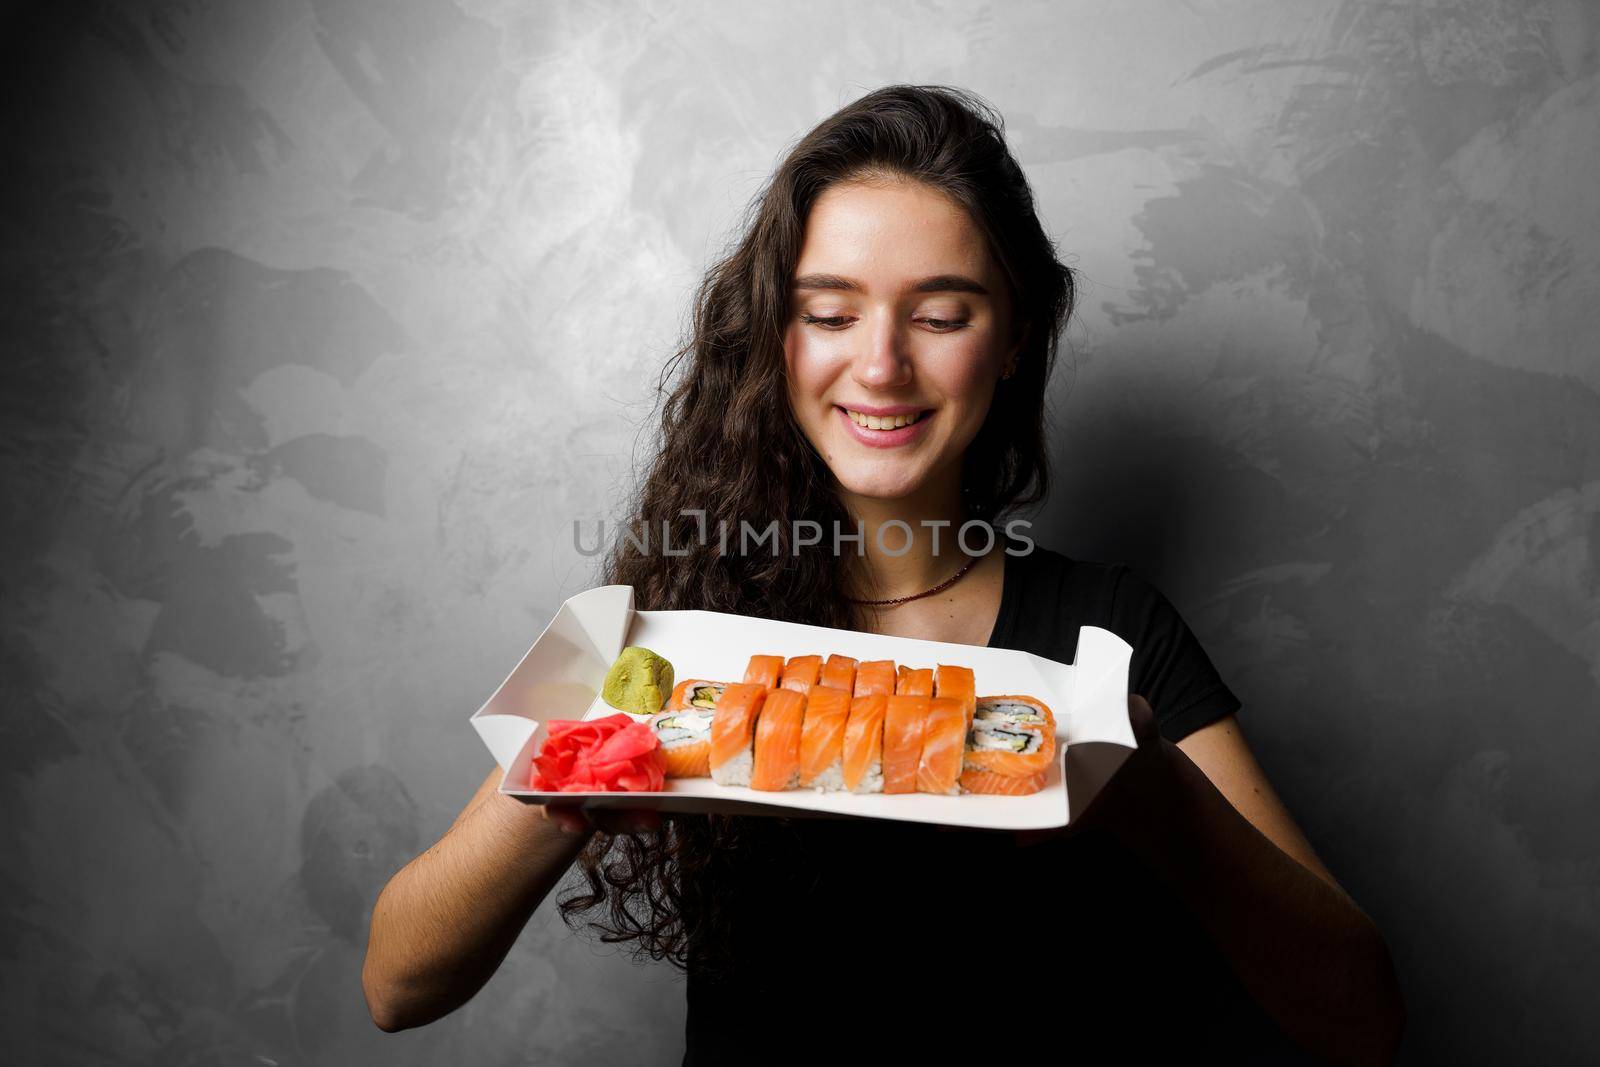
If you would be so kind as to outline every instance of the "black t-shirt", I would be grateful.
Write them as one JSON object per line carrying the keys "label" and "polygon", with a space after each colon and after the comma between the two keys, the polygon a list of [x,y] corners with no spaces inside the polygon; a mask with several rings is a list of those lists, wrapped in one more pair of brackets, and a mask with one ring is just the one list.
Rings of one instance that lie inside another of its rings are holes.
{"label": "black t-shirt", "polygon": [[[1295,1062],[1275,1024],[1250,999],[1186,906],[1148,867],[1108,836],[1089,829],[1069,838],[1019,848],[1013,834],[877,821],[759,818],[744,821],[757,834],[716,892],[733,917],[735,974],[715,978],[689,972],[686,1065],[779,1062],[952,1062],[976,1054],[981,1062],[1103,1062],[1087,1049],[1115,1048],[1124,1063],[1171,1051],[1192,1061]],[[1124,566],[1079,562],[1036,544],[1030,554],[1006,557],[1001,606],[989,644],[1073,663],[1080,625],[1108,628],[1132,644],[1131,687],[1150,701],[1168,738],[1176,740],[1240,707],[1185,624],[1161,592]]]}

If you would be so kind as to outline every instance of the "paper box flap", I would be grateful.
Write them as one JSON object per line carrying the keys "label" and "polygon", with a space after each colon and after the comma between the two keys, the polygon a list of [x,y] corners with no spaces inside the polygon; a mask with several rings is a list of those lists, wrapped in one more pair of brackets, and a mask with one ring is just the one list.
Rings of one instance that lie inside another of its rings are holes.
{"label": "paper box flap", "polygon": [[624,646],[634,613],[634,591],[628,584],[596,587],[569,598],[499,688],[470,719],[498,764],[508,769],[543,720],[558,718],[581,719],[603,685],[605,673]]}

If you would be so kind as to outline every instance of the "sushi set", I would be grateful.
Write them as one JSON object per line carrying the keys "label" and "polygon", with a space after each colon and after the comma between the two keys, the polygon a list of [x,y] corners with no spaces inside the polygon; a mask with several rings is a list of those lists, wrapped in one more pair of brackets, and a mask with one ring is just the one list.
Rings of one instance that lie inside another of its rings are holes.
{"label": "sushi set", "polygon": [[932,669],[907,667],[888,660],[858,661],[843,654],[784,656],[752,655],[741,683],[691,678],[674,687],[665,709],[650,715],[648,723],[659,745],[664,778],[708,777],[719,784],[765,791],[805,788],[856,793],[1029,795],[1042,789],[1055,756],[1056,728],[1051,708],[1033,696],[977,696],[971,667],[940,664]]}
{"label": "sushi set", "polygon": [[1074,663],[1066,664],[1020,651],[840,630],[717,612],[635,610],[630,586],[602,586],[569,598],[513,671],[470,720],[504,772],[499,791],[533,802],[556,800],[591,806],[669,811],[862,817],[1005,829],[1043,829],[1065,825],[1091,801],[1135,745],[1127,713],[1129,645],[1107,630],[1082,627]]}

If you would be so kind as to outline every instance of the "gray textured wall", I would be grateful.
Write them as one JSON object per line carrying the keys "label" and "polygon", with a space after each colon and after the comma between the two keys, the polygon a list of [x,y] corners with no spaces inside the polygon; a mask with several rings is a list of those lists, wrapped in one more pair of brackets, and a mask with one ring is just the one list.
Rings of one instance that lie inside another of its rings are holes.
{"label": "gray textured wall", "polygon": [[973,87],[1001,107],[1051,229],[1088,284],[1054,399],[1060,484],[1036,531],[1046,544],[1143,566],[1184,609],[1245,703],[1245,727],[1315,844],[1392,938],[1410,1001],[1409,1062],[1574,1062],[1600,1038],[1590,1010],[1600,978],[1600,357],[1600,6],[1569,0],[931,3],[881,10],[822,0],[795,14],[740,5],[316,0],[278,3],[57,4],[7,16],[4,115],[3,717],[0,721],[0,1025],[20,1063],[201,1063],[676,1062],[681,1050],[682,984],[578,940],[543,908],[491,986],[460,1013],[419,1032],[385,1037],[366,1019],[357,982],[368,907],[386,875],[440,833],[487,767],[466,720],[566,596],[592,583],[568,523],[603,516],[628,479],[650,385],[682,322],[691,286],[786,143],[839,104],[890,80]]}

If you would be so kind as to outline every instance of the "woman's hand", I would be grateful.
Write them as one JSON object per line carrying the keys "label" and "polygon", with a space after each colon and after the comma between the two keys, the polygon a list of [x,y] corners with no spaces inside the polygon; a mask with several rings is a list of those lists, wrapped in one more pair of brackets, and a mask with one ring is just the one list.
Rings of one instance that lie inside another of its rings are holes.
{"label": "woman's hand", "polygon": [[1019,845],[1060,838],[1086,828],[1103,828],[1114,834],[1183,898],[1251,993],[1292,1039],[1319,1056],[1340,1064],[1387,1064],[1393,1060],[1404,1025],[1404,1008],[1388,949],[1376,927],[1321,863],[1253,758],[1232,715],[1225,716],[1174,744],[1161,736],[1152,708],[1141,696],[1130,695],[1128,708],[1137,746],[1082,814],[1063,829],[1018,833]]}
{"label": "woman's hand", "polygon": [[1170,780],[1174,773],[1173,755],[1179,750],[1162,736],[1153,709],[1141,695],[1130,694],[1128,698],[1129,718],[1136,744],[1135,749],[1082,813],[1063,827],[1015,832],[1016,844],[1024,847],[1069,836],[1091,826],[1116,831],[1130,828],[1130,824],[1147,816],[1151,809],[1148,800],[1154,788]]}
{"label": "woman's hand", "polygon": [[[361,979],[373,1021],[389,1032],[422,1025],[455,1009],[472,996],[493,974],[532,912],[560,880],[587,841],[587,821],[570,822],[574,809],[552,810],[497,792],[502,770],[494,766],[444,835],[392,877],[375,902]],[[562,825],[576,826],[579,832],[568,832]]]}

